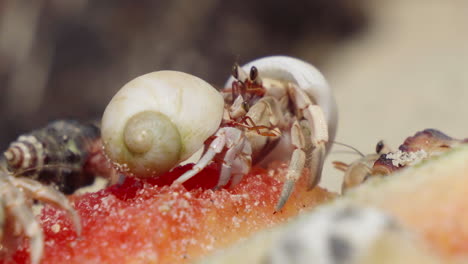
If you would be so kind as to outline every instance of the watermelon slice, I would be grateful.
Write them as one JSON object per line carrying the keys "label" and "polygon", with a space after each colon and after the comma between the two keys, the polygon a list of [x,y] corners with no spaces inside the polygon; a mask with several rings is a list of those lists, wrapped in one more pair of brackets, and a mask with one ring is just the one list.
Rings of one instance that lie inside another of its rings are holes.
{"label": "watermelon slice", "polygon": [[[279,212],[274,211],[282,186],[282,182],[287,168],[285,164],[275,163],[270,169],[254,168],[238,185],[231,189],[222,189],[214,191],[211,189],[216,183],[220,171],[212,164],[182,186],[176,187],[168,186],[173,180],[191,168],[193,164],[179,167],[157,179],[138,179],[129,177],[121,184],[111,186],[98,192],[72,196],[71,199],[81,218],[83,229],[81,236],[75,234],[71,222],[62,210],[46,205],[39,217],[45,236],[45,249],[43,263],[187,263],[199,258],[217,249],[225,247],[259,230],[276,225],[296,215],[301,211],[333,198],[336,195],[318,187],[308,192],[305,188],[305,177],[302,178],[284,208]],[[29,263],[28,244],[26,238],[10,260],[4,260],[3,263]]]}

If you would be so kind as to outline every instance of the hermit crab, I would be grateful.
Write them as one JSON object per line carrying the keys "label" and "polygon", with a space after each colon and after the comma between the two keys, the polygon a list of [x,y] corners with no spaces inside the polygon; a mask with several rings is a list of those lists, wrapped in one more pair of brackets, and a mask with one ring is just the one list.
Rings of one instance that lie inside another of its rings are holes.
{"label": "hermit crab", "polygon": [[342,193],[360,184],[373,174],[373,167],[376,160],[383,154],[389,153],[391,151],[388,145],[386,145],[381,139],[376,145],[375,149],[375,153],[365,155],[360,152],[356,152],[362,157],[349,164],[339,161],[333,161],[333,166],[344,173],[342,185]]}
{"label": "hermit crab", "polygon": [[427,129],[417,132],[414,136],[408,137],[400,147],[396,151],[392,151],[383,141],[379,141],[376,146],[376,153],[372,154],[364,155],[359,159],[350,164],[346,164],[337,160],[333,162],[335,168],[344,172],[342,191],[344,192],[362,183],[371,177],[379,177],[386,176],[394,172],[404,168],[413,166],[423,161],[441,154],[459,145],[468,143],[468,139],[461,140],[453,138],[436,129]]}
{"label": "hermit crab", "polygon": [[323,162],[329,147],[329,142],[333,140],[335,135],[337,116],[335,101],[325,79],[312,65],[294,58],[282,56],[261,58],[242,67],[235,65],[232,77],[221,92],[216,91],[212,86],[196,77],[184,73],[167,71],[152,73],[139,77],[126,85],[117,93],[106,108],[102,122],[102,136],[107,156],[123,170],[127,170],[138,177],[157,176],[171,169],[204,146],[204,153],[193,168],[176,180],[173,184],[181,184],[195,175],[213,161],[220,163],[221,169],[219,180],[216,188],[222,187],[231,181],[231,185],[236,185],[254,164],[275,159],[290,161],[286,181],[276,210],[281,209],[291,193],[295,183],[305,168],[309,169],[308,186],[312,189],[319,181]]}
{"label": "hermit crab", "polygon": [[31,263],[39,263],[43,253],[44,244],[42,230],[35,218],[31,207],[33,200],[51,204],[65,210],[70,217],[78,235],[81,231],[80,219],[64,194],[73,193],[76,189],[92,183],[97,174],[112,175],[112,167],[106,166],[104,157],[101,153],[100,132],[98,127],[91,123],[83,123],[73,120],[57,120],[44,127],[22,135],[15,141],[11,143],[1,159],[0,174],[0,236],[3,253],[9,254],[11,248],[15,248],[17,239],[21,233],[29,238]]}
{"label": "hermit crab", "polygon": [[46,184],[52,184],[59,190],[66,194],[70,194],[79,188],[90,184],[94,181],[97,171],[105,166],[96,166],[95,158],[101,154],[100,131],[99,127],[92,123],[81,122],[74,120],[56,120],[41,128],[20,136],[17,140],[11,143],[9,147],[4,153],[4,157],[8,168],[13,174],[30,178]]}
{"label": "hermit crab", "polygon": [[309,169],[308,176],[308,189],[316,186],[320,179],[323,164],[328,148],[327,144],[334,139],[336,129],[337,115],[335,101],[328,85],[321,73],[310,64],[294,58],[282,56],[273,56],[256,60],[241,67],[235,65],[233,69],[233,77],[228,80],[223,91],[226,104],[223,122],[212,140],[206,144],[206,151],[194,168],[177,179],[175,183],[182,183],[194,175],[208,164],[211,160],[218,159],[223,161],[218,187],[226,185],[232,176],[231,184],[236,185],[250,169],[252,163],[266,162],[272,160],[285,160],[289,161],[288,171],[284,185],[276,210],[281,209],[291,194],[293,187],[305,168]]}

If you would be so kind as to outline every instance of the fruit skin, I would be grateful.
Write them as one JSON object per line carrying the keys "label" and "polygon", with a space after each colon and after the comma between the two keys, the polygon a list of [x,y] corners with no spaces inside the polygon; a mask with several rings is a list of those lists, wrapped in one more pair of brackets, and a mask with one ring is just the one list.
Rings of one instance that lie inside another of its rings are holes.
{"label": "fruit skin", "polygon": [[[114,185],[98,192],[71,197],[82,220],[83,230],[81,237],[77,238],[74,233],[70,222],[61,211],[49,206],[45,207],[40,216],[46,239],[45,255],[42,263],[183,263],[190,262],[217,249],[225,247],[259,230],[277,225],[303,210],[333,198],[336,195],[319,188],[306,192],[304,178],[282,211],[274,213],[274,207],[280,193],[282,184],[280,180],[287,170],[287,165],[276,163],[268,170],[255,167],[235,188],[213,191],[209,189],[216,184],[219,170],[215,165],[209,166],[193,179],[178,187],[168,187],[170,183],[181,174],[190,169],[192,165],[181,166],[159,178],[139,179],[129,177],[120,185]],[[27,263],[28,255],[26,248],[28,244],[24,243],[13,257],[17,263]]]}

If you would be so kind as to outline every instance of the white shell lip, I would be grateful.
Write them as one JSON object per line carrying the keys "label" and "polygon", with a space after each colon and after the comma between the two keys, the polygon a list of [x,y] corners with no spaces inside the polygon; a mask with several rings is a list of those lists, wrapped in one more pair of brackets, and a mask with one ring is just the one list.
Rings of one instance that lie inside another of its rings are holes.
{"label": "white shell lip", "polygon": [[[336,102],[330,87],[321,72],[309,63],[296,58],[280,55],[261,58],[248,63],[241,67],[247,72],[249,72],[251,67],[255,66],[258,70],[260,78],[266,78],[295,83],[307,93],[311,95],[317,100],[317,104],[321,107],[328,122],[329,138],[329,142],[333,141],[336,133],[338,116]],[[231,76],[226,83],[224,87],[231,87],[234,78]]]}

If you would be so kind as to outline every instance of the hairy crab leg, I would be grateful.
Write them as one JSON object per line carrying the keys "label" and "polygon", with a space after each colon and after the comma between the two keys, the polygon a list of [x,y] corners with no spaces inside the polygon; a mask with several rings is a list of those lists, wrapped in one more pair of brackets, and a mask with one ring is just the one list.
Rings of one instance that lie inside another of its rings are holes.
{"label": "hairy crab leg", "polygon": [[221,171],[220,176],[218,183],[215,188],[216,189],[226,185],[231,177],[233,168],[233,164],[239,153],[244,147],[246,143],[245,137],[241,131],[237,129],[231,128],[236,132],[232,137],[228,137],[226,146],[228,150],[227,151],[224,157]]}
{"label": "hairy crab leg", "polygon": [[18,188],[20,188],[25,192],[31,197],[38,200],[51,204],[59,208],[64,209],[72,220],[76,232],[79,236],[81,233],[81,226],[80,219],[76,211],[70,204],[68,200],[64,194],[58,191],[51,187],[42,184],[34,180],[27,178],[14,178],[11,183]]}
{"label": "hairy crab leg", "polygon": [[310,105],[306,110],[304,114],[310,126],[312,147],[310,166],[311,172],[311,176],[308,181],[308,188],[311,189],[315,187],[320,180],[325,157],[327,152],[328,134],[327,122],[326,121],[322,110],[319,106],[315,105]]}
{"label": "hairy crab leg", "polygon": [[282,191],[278,202],[276,206],[275,211],[279,211],[284,205],[289,198],[292,192],[294,186],[296,182],[300,177],[306,163],[306,141],[303,134],[302,129],[297,119],[293,124],[291,128],[291,143],[294,148],[289,165],[286,176],[286,180],[284,183]]}
{"label": "hairy crab leg", "polygon": [[320,180],[324,161],[327,152],[328,134],[328,127],[325,115],[320,106],[313,104],[305,92],[295,85],[291,83],[289,91],[292,95],[293,100],[298,110],[301,111],[310,128],[311,133],[310,137],[312,144],[312,148],[310,164],[310,172],[308,182],[308,189],[314,188]]}
{"label": "hairy crab leg", "polygon": [[[31,263],[35,264],[39,263],[42,257],[44,248],[44,236],[41,228],[39,224],[35,219],[35,218],[22,194],[12,183],[12,177],[6,175],[2,175],[0,193],[2,207],[4,207],[3,212],[4,212],[3,219],[4,225],[7,217],[12,216],[15,222],[13,227],[19,227],[29,239],[29,243],[30,259]],[[5,234],[2,228],[2,240]],[[8,197],[8,201],[4,200]]]}

